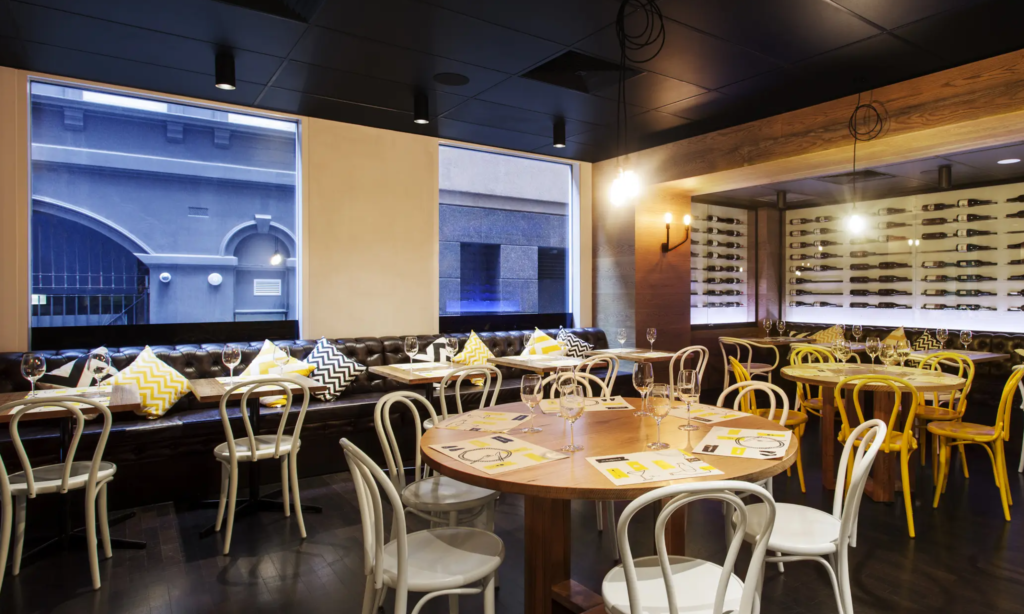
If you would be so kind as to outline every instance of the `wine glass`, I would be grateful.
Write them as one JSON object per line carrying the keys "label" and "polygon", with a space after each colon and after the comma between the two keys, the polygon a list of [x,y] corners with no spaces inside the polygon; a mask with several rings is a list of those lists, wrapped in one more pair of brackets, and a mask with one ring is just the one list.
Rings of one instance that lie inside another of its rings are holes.
{"label": "wine glass", "polygon": [[284,374],[284,369],[287,365],[290,359],[290,354],[287,346],[276,345],[272,356],[273,360],[278,366],[280,369],[279,373]]}
{"label": "wine glass", "polygon": [[646,331],[646,337],[651,345],[651,352],[653,352],[653,344],[655,341],[657,336],[657,332],[656,328],[648,328]]}
{"label": "wine glass", "polygon": [[852,355],[853,353],[851,342],[844,340],[840,340],[836,343],[835,350],[836,357],[845,364]]}
{"label": "wine glass", "polygon": [[964,347],[966,351],[973,338],[973,332],[969,330],[962,330],[960,334],[960,340]]}
{"label": "wine glass", "polygon": [[418,351],[419,347],[418,338],[414,336],[407,336],[404,340],[404,351],[408,356],[411,364],[413,361],[413,357]]}
{"label": "wine glass", "polygon": [[863,333],[863,329],[862,325],[853,325],[852,332],[855,338],[858,343]]}
{"label": "wine glass", "polygon": [[764,318],[762,321],[762,325],[766,331],[766,337],[770,336],[770,330],[774,322],[769,318]]}
{"label": "wine glass", "polygon": [[574,368],[570,366],[560,366],[556,369],[554,382],[556,386],[563,395],[568,394],[576,385]]}
{"label": "wine glass", "polygon": [[40,355],[32,353],[24,353],[21,362],[21,372],[23,376],[31,382],[31,389],[29,394],[26,398],[34,397],[35,382],[46,373],[46,362],[44,357]]}
{"label": "wine glass", "polygon": [[836,326],[842,338],[845,338],[845,328],[846,328],[844,324],[837,324]]}
{"label": "wine glass", "polygon": [[458,339],[453,337],[447,337],[446,340],[446,345],[447,351],[449,358],[449,363],[453,363],[455,358],[458,354],[458,345],[459,347]]}
{"label": "wine glass", "polygon": [[949,336],[949,331],[945,328],[937,328],[936,331],[936,338],[940,343],[942,348],[945,349],[946,342]]}
{"label": "wine glass", "polygon": [[786,327],[786,322],[781,319],[777,321],[777,329],[778,327],[780,337],[784,336],[784,332]]}
{"label": "wine glass", "polygon": [[867,354],[871,357],[872,365],[874,364],[875,358],[879,355],[880,351],[880,340],[876,337],[868,337],[866,340],[866,348]]}
{"label": "wine glass", "polygon": [[583,450],[583,445],[575,445],[573,426],[575,422],[582,416],[585,404],[585,400],[583,388],[579,386],[573,386],[568,394],[564,395],[559,398],[559,403],[560,415],[569,423],[571,440],[569,444],[562,447],[560,451],[571,453]]}
{"label": "wine glass", "polygon": [[880,350],[880,356],[883,363],[886,367],[891,367],[897,358],[896,349],[894,345],[887,343],[882,343]]}
{"label": "wine glass", "polygon": [[646,444],[646,448],[653,450],[659,450],[668,448],[669,444],[662,442],[661,437],[660,425],[664,417],[667,416],[671,408],[671,396],[668,384],[659,383],[652,386],[650,394],[650,402],[651,414],[655,419],[657,427],[657,441]]}
{"label": "wine glass", "polygon": [[911,348],[909,343],[906,339],[902,339],[896,342],[896,352],[900,362],[900,366],[904,367],[905,360],[911,355]]}
{"label": "wine glass", "polygon": [[222,363],[229,368],[229,376],[228,383],[233,383],[233,369],[241,362],[241,349],[237,346],[229,344],[222,349]]}
{"label": "wine glass", "polygon": [[646,403],[647,393],[649,392],[654,380],[653,367],[652,363],[638,362],[634,363],[633,376],[633,383],[634,387],[641,396],[642,400],[642,404],[640,409],[633,414],[637,417],[647,415]]}
{"label": "wine glass", "polygon": [[533,416],[542,399],[543,392],[542,377],[537,374],[527,374],[522,377],[520,389],[522,402],[527,405],[531,413],[531,420],[529,426],[524,427],[518,431],[524,433],[537,433],[543,430],[539,427],[535,426],[533,422]]}
{"label": "wine glass", "polygon": [[101,352],[94,352],[89,355],[89,360],[87,364],[88,370],[93,376],[91,385],[99,384],[105,377],[109,371],[111,366],[109,354]]}
{"label": "wine glass", "polygon": [[617,332],[616,339],[620,344],[620,348],[624,348],[624,345],[628,338],[628,334],[627,329],[623,328],[619,328]]}
{"label": "wine glass", "polygon": [[681,399],[686,403],[687,411],[687,419],[686,424],[680,426],[679,430],[689,431],[698,430],[697,426],[692,424],[690,417],[691,407],[692,403],[699,403],[700,387],[700,380],[697,371],[690,369],[682,369],[679,374],[679,392]]}

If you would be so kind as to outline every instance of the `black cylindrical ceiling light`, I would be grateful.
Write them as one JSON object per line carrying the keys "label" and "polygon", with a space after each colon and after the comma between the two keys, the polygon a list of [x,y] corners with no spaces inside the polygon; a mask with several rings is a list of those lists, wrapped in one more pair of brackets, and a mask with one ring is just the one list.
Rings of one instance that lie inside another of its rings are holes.
{"label": "black cylindrical ceiling light", "polygon": [[553,128],[553,146],[556,148],[566,148],[566,132],[564,119],[557,119]]}
{"label": "black cylindrical ceiling light", "polygon": [[225,90],[236,90],[235,69],[235,62],[232,54],[228,52],[217,53],[215,65],[215,86],[220,89]]}
{"label": "black cylindrical ceiling light", "polygon": [[414,99],[414,123],[421,124],[429,124],[429,101],[427,95],[421,92],[416,92]]}

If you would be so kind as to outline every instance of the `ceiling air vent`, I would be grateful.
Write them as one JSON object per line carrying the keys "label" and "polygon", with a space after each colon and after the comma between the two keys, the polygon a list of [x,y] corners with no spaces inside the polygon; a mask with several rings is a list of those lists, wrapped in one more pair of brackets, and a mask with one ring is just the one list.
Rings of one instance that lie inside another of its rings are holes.
{"label": "ceiling air vent", "polygon": [[[618,83],[619,71],[618,64],[570,50],[537,67],[522,75],[526,78],[589,94],[615,87]],[[627,66],[624,79],[628,80],[643,73]]]}
{"label": "ceiling air vent", "polygon": [[863,170],[854,172],[846,173],[815,178],[815,180],[838,185],[849,185],[853,183],[864,183],[893,178],[893,175],[871,170]]}

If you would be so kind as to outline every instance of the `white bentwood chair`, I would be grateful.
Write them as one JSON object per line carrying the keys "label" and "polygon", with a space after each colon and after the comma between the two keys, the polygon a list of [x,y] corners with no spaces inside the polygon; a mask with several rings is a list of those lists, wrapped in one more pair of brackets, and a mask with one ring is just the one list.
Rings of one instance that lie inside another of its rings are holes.
{"label": "white bentwood chair", "polygon": [[676,353],[671,360],[669,366],[669,381],[670,389],[674,389],[676,384],[675,379],[678,372],[676,368],[677,361],[679,361],[680,369],[685,367],[688,359],[692,356],[695,362],[693,368],[697,374],[698,380],[702,383],[704,372],[709,360],[710,352],[705,346],[695,345],[684,348]]}
{"label": "white bentwood chair", "polygon": [[[13,401],[0,407],[0,413],[10,411],[10,435],[23,470],[9,475],[0,458],[0,496],[3,516],[0,528],[0,584],[3,577],[11,538],[12,520],[12,496],[15,501],[13,518],[15,527],[12,575],[19,576],[25,535],[27,499],[43,494],[65,494],[73,490],[85,489],[85,520],[86,544],[93,587],[98,590],[101,586],[97,547],[97,514],[100,537],[106,559],[112,558],[107,509],[107,484],[114,478],[117,466],[102,459],[111,426],[111,412],[107,406],[95,400],[78,396],[61,396]],[[24,415],[40,407],[60,407],[74,417],[76,425],[65,462],[33,468],[22,443],[17,425]],[[103,426],[90,462],[74,460],[86,424],[82,406],[91,409],[103,417]]]}
{"label": "white bentwood chair", "polygon": [[[214,449],[214,458],[222,464],[221,486],[215,531],[220,532],[226,511],[227,522],[224,538],[223,555],[229,555],[235,513],[240,462],[251,463],[271,459],[280,459],[282,503],[285,517],[290,516],[289,503],[291,499],[302,539],[307,537],[302,514],[297,467],[297,457],[301,444],[300,435],[309,401],[310,393],[306,384],[300,379],[290,376],[269,376],[247,379],[229,387],[221,397],[219,409],[226,440]],[[281,415],[276,435],[261,435],[254,433],[248,416],[247,405],[250,394],[256,389],[267,387],[281,388],[287,402],[280,407]],[[239,405],[246,436],[235,439],[226,407],[234,391],[244,389]],[[293,399],[292,387],[302,389],[301,407],[291,435],[285,434]]]}
{"label": "white bentwood chair", "polygon": [[[502,374],[496,367],[489,365],[472,365],[458,368],[447,374],[440,383],[438,389],[438,394],[440,398],[441,420],[447,419],[449,415],[446,394],[449,384],[454,386],[455,410],[459,414],[463,414],[462,393],[462,387],[465,380],[470,380],[470,384],[476,386],[481,395],[479,405],[476,409],[482,409],[487,406],[495,407],[501,390]],[[432,428],[437,417],[425,420],[424,429]],[[474,384],[472,380],[483,380],[479,385]],[[486,402],[490,393],[490,403]],[[491,389],[493,383],[493,393]]]}
{"label": "white bentwood chair", "polygon": [[[839,467],[831,514],[814,508],[795,504],[777,503],[771,511],[760,504],[748,506],[748,520],[745,531],[739,531],[735,515],[731,524],[737,533],[743,533],[748,542],[755,543],[769,515],[774,515],[774,527],[769,538],[768,549],[782,554],[766,558],[768,562],[818,561],[826,568],[834,590],[839,614],[854,614],[850,584],[848,546],[856,547],[857,525],[860,504],[875,457],[886,438],[886,425],[882,420],[874,419],[858,425],[844,446]],[[853,444],[859,440],[862,445]]]}
{"label": "white bentwood chair", "polygon": [[[604,578],[602,592],[605,608],[611,614],[638,614],[652,612],[675,614],[684,612],[752,614],[759,611],[761,586],[763,578],[765,555],[775,516],[775,504],[770,494],[757,485],[736,481],[712,481],[669,486],[646,493],[629,504],[618,522],[618,537],[622,552],[622,563],[611,570]],[[735,509],[738,530],[729,542],[726,558],[722,566],[704,560],[667,554],[665,537],[666,525],[671,515],[683,506],[699,500],[719,500]],[[658,515],[655,527],[656,555],[633,560],[628,539],[628,526],[633,516],[644,506],[671,497]],[[764,520],[756,530],[755,544],[745,579],[741,580],[733,572],[744,535],[751,529],[748,523],[749,509],[740,496],[754,496],[762,501]]]}
{"label": "white bentwood chair", "polygon": [[[765,411],[755,405],[755,396],[757,391],[762,391],[768,396],[770,404],[766,418],[785,426],[789,416],[789,402],[788,397],[784,391],[776,385],[765,382],[753,381],[744,381],[731,385],[720,394],[716,405],[724,408],[727,397],[734,392],[738,393],[733,402],[733,410],[756,414]],[[772,479],[769,478],[757,484],[763,485],[771,494],[772,490]],[[777,420],[775,414],[781,400],[781,414]]]}
{"label": "white bentwood chair", "polygon": [[366,578],[361,614],[372,614],[383,602],[388,590],[395,590],[395,614],[405,614],[408,610],[409,592],[426,593],[413,607],[412,614],[418,614],[430,599],[441,596],[483,594],[483,614],[495,614],[495,575],[504,557],[504,545],[500,538],[488,531],[466,527],[434,528],[408,533],[404,514],[394,514],[394,527],[387,542],[384,535],[384,516],[381,489],[393,510],[402,510],[403,503],[399,493],[389,478],[370,458],[347,439],[340,439],[351,472],[359,504],[363,531],[364,571]]}
{"label": "white bentwood chair", "polygon": [[[724,372],[723,389],[729,387],[730,375],[733,370],[729,360],[730,356],[734,358],[741,363],[752,378],[758,375],[765,376],[768,382],[772,383],[772,373],[779,364],[780,356],[777,346],[761,344],[749,340],[729,337],[719,337],[719,343],[723,358]],[[776,357],[773,364],[753,362],[754,348],[767,349],[772,351]],[[746,359],[742,358],[746,352]]]}
{"label": "white bentwood chair", "polygon": [[614,386],[620,365],[619,358],[611,354],[597,354],[584,359],[576,368],[576,372],[592,375],[591,371],[595,368],[606,368],[605,376],[603,380],[605,387],[610,394]]}
{"label": "white bentwood chair", "polygon": [[[572,374],[575,384],[583,388],[587,398],[598,397],[608,397],[610,393],[603,380],[596,376],[585,373],[576,372]],[[560,375],[555,373],[548,376],[542,380],[542,390],[548,389],[547,399],[553,399],[562,396],[559,387],[555,384]]]}

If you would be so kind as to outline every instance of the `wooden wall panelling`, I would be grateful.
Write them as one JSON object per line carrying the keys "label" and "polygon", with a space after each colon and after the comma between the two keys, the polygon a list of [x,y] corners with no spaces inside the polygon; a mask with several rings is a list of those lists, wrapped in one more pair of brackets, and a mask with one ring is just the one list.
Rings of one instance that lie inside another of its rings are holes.
{"label": "wooden wall panelling", "polygon": [[592,214],[593,274],[593,315],[595,325],[605,331],[611,346],[618,346],[614,336],[619,328],[625,328],[629,335],[626,346],[635,345],[637,339],[635,335],[635,213],[632,205],[616,207],[607,200],[608,189],[617,169],[616,161],[610,160],[593,166],[593,210]]}
{"label": "wooden wall panelling", "polygon": [[772,206],[757,210],[756,291],[758,308],[754,321],[759,322],[767,316],[776,321],[782,312],[779,291],[783,281],[780,277],[779,261],[783,256],[783,247],[780,243],[782,217],[780,211]]}

